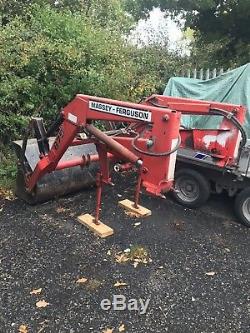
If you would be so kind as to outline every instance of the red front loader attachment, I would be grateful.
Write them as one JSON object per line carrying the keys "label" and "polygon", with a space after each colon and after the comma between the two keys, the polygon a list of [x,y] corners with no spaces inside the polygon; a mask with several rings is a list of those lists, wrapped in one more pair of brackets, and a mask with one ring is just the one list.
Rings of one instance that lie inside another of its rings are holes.
{"label": "red front loader attachment", "polygon": [[[178,161],[184,159],[196,167],[203,161],[208,166],[218,171],[233,172],[237,176],[241,176],[239,168],[240,160],[246,141],[246,135],[242,126],[245,116],[245,108],[241,106],[221,103],[153,95],[145,99],[142,103],[138,104],[84,95],[77,95],[63,110],[53,125],[46,132],[41,118],[33,118],[26,139],[14,143],[18,159],[17,195],[29,203],[34,203],[43,201],[95,185],[97,185],[96,224],[98,220],[102,189],[104,184],[111,184],[110,168],[114,165],[114,170],[119,171],[135,170],[138,176],[133,207],[138,208],[139,195],[141,186],[150,194],[163,197],[165,193],[173,188],[177,149],[178,151]],[[181,114],[220,116],[221,120],[220,126],[215,129],[180,128],[180,122]],[[101,121],[111,123],[118,124],[119,128],[104,132],[100,131]],[[30,130],[34,132],[36,139],[28,139]],[[51,137],[52,133],[56,133],[55,138]],[[123,128],[119,127],[122,122]]]}
{"label": "red front loader attachment", "polygon": [[[135,204],[137,204],[141,185],[151,194],[161,196],[172,188],[176,158],[176,153],[180,143],[179,131],[180,123],[180,113],[165,107],[160,108],[149,105],[137,104],[83,95],[77,95],[63,110],[57,120],[47,132],[40,118],[34,118],[31,123],[30,130],[35,133],[36,139],[28,139],[29,132],[25,140],[15,142],[15,148],[19,161],[16,194],[29,203],[34,203],[48,200],[53,197],[76,191],[96,184],[99,191],[97,198],[99,202],[102,185],[111,183],[110,166],[115,164],[115,170],[137,170],[138,176],[135,198]],[[105,132],[101,132],[96,126],[96,121],[112,122],[125,124],[122,128]],[[51,133],[56,133],[55,138],[51,137]]]}

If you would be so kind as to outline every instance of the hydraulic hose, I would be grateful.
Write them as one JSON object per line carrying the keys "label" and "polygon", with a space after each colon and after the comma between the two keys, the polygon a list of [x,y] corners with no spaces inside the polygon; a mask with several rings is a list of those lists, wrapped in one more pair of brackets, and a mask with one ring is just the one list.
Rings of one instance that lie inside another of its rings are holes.
{"label": "hydraulic hose", "polygon": [[[244,129],[240,123],[234,115],[222,109],[216,108],[210,109],[208,115],[210,114],[222,116],[232,121],[232,122],[239,131],[241,132],[242,138],[240,145],[241,150],[245,145],[247,141],[247,137],[246,133]],[[154,102],[153,100],[148,100],[149,103],[156,107],[165,108],[169,108],[166,106],[164,106]],[[229,116],[230,114],[230,118]]]}
{"label": "hydraulic hose", "polygon": [[247,140],[247,136],[245,131],[243,127],[234,115],[232,113],[229,118],[229,113],[222,109],[214,108],[215,109],[211,109],[210,112],[211,114],[216,115],[222,116],[230,120],[240,132],[242,137],[241,143],[240,144],[240,148],[243,148],[246,144]]}

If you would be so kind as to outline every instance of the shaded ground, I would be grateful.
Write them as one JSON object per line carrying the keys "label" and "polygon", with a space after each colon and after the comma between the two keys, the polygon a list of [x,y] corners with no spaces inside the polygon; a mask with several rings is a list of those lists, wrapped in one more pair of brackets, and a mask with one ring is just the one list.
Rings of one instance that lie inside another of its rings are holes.
{"label": "shaded ground", "polygon": [[[118,180],[115,188],[106,188],[103,198],[101,219],[116,230],[115,235],[105,239],[99,239],[77,222],[75,217],[81,213],[90,212],[94,209],[94,191],[88,191],[63,199],[33,207],[28,206],[18,200],[0,202],[2,209],[0,217],[0,289],[1,293],[0,306],[0,332],[18,332],[21,323],[29,328],[28,332],[77,333],[94,332],[98,333],[109,327],[114,329],[116,333],[123,322],[126,333],[154,332],[187,333],[192,332],[245,333],[250,332],[249,255],[249,230],[236,222],[231,211],[232,201],[222,197],[213,197],[208,205],[199,210],[185,209],[170,200],[163,200],[142,195],[141,204],[153,210],[153,215],[145,219],[137,219],[127,216],[117,204],[118,199],[133,197],[131,189],[126,187],[126,182]],[[121,294],[129,298],[144,299],[151,298],[146,315],[141,315],[136,311],[103,311],[100,307],[101,300],[105,298],[112,299],[113,294]],[[120,264],[115,261],[113,254],[130,247],[132,245],[141,245],[149,251],[152,262],[145,265],[140,264],[135,268],[129,263]],[[40,300],[45,300],[50,304],[45,308],[36,308],[36,302]],[[117,289],[113,284],[118,281],[126,282],[127,286]],[[76,280],[81,277],[88,277],[88,283],[79,285]],[[30,291],[42,287],[42,292],[37,295],[30,295]],[[207,272],[216,272],[213,276],[206,275]],[[135,227],[136,222],[142,223]]]}

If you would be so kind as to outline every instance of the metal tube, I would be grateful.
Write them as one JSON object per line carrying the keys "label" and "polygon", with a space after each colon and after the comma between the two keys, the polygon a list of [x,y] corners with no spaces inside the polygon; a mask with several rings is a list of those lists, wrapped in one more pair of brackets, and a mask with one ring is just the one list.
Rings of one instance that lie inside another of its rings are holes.
{"label": "metal tube", "polygon": [[138,203],[139,205],[139,198],[141,186],[142,180],[142,168],[140,168],[139,171],[137,183],[135,192],[134,207],[134,208],[138,209],[139,208]]}
{"label": "metal tube", "polygon": [[97,173],[96,182],[97,187],[96,190],[96,205],[95,216],[94,223],[98,225],[100,224],[99,219],[100,212],[101,206],[101,202],[102,186],[103,186],[102,179],[102,175],[99,173]]}
{"label": "metal tube", "polygon": [[94,135],[95,137],[107,145],[107,146],[120,155],[130,162],[136,164],[139,162],[140,166],[143,162],[139,160],[139,157],[122,145],[101,131],[91,124],[86,124],[86,128],[90,134]]}
{"label": "metal tube", "polygon": [[[98,162],[99,160],[99,155],[97,154],[93,155],[87,155],[89,156],[82,155],[84,156],[77,158],[72,159],[74,160],[68,160],[59,162],[56,168],[56,170],[60,170],[77,166],[79,166],[83,167],[93,162]],[[108,153],[108,158],[111,159],[115,156],[114,155],[110,153]]]}

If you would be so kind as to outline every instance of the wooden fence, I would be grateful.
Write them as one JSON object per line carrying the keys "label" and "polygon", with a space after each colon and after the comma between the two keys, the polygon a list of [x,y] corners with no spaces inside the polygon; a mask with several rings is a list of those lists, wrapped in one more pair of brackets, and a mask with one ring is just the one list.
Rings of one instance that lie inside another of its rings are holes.
{"label": "wooden fence", "polygon": [[210,69],[206,69],[200,68],[202,69],[193,68],[195,69],[181,69],[177,76],[191,78],[195,78],[203,80],[207,80],[212,78],[216,78],[218,76],[231,70],[231,68],[229,68],[226,70],[225,70],[222,68],[216,69],[218,68]]}

